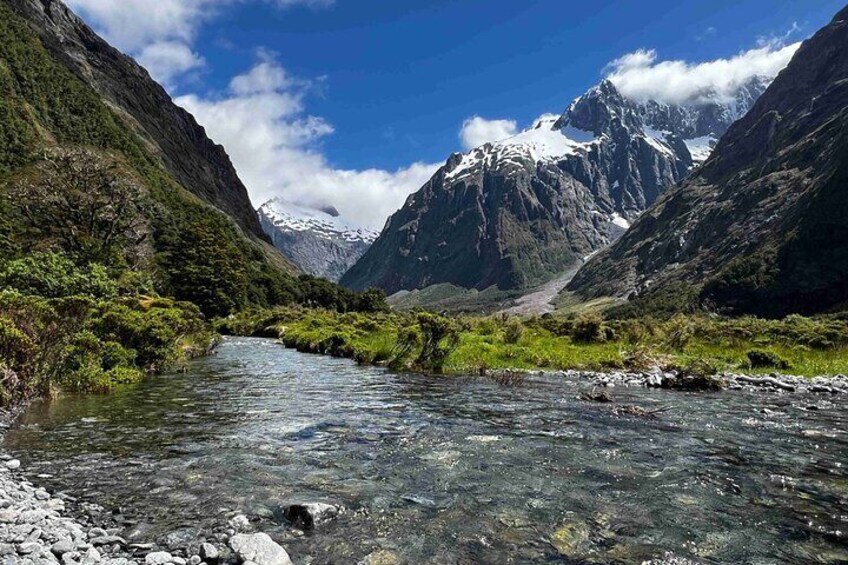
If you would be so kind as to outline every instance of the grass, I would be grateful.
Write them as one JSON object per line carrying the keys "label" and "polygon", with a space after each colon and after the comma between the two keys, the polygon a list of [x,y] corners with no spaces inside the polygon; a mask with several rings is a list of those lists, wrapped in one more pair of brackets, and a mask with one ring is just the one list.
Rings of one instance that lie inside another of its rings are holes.
{"label": "grass", "polygon": [[[778,321],[749,318],[725,318],[701,316],[680,316],[663,321],[646,318],[631,320],[605,320],[594,312],[572,317],[543,316],[521,320],[504,316],[441,318],[455,337],[455,343],[445,338],[444,347],[449,348],[439,371],[448,374],[476,374],[505,369],[582,370],[645,370],[655,366],[696,374],[730,371],[748,374],[761,374],[775,371],[804,376],[848,374],[848,322],[833,318],[816,319],[794,316]],[[284,308],[273,310],[255,310],[218,321],[218,330],[229,334],[279,336],[285,345],[302,351],[353,358],[362,363],[387,365],[400,369],[427,370],[427,360],[420,357],[426,333],[419,313],[336,314],[328,311]],[[751,351],[774,366],[751,365]]]}

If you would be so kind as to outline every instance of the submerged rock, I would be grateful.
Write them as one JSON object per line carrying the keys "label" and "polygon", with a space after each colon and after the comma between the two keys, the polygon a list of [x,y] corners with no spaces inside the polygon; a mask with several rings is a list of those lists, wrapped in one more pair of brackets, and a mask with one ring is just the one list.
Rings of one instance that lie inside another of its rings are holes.
{"label": "submerged rock", "polygon": [[294,504],[287,507],[284,512],[285,518],[295,526],[300,526],[307,530],[312,529],[317,524],[331,519],[335,517],[339,514],[339,508],[333,505],[322,503],[307,503],[303,504]]}
{"label": "submerged rock", "polygon": [[230,547],[242,563],[251,562],[261,565],[291,565],[292,563],[287,551],[275,542],[266,533],[257,533],[255,534],[238,534],[229,539],[229,543]]}
{"label": "submerged rock", "polygon": [[589,538],[589,530],[585,523],[579,522],[568,522],[559,527],[550,539],[551,543],[561,555],[571,556],[577,553],[580,548]]}

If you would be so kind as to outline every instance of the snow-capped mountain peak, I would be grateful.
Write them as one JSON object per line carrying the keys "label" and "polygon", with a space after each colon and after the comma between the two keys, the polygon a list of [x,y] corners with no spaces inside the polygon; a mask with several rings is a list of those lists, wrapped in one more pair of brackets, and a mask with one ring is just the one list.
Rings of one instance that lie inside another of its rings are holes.
{"label": "snow-capped mountain peak", "polygon": [[337,210],[331,206],[312,207],[286,201],[279,198],[275,198],[264,203],[259,209],[259,213],[264,216],[280,230],[291,232],[311,232],[325,239],[341,239],[351,242],[359,241],[369,243],[373,242],[380,233],[371,229],[357,226],[341,217]]}
{"label": "snow-capped mountain peak", "polygon": [[310,206],[290,202],[277,198],[264,203],[257,211],[261,226],[271,238],[276,248],[280,251],[306,273],[337,281],[351,265],[357,261],[379,235],[377,231],[360,226],[348,221],[332,206]]}

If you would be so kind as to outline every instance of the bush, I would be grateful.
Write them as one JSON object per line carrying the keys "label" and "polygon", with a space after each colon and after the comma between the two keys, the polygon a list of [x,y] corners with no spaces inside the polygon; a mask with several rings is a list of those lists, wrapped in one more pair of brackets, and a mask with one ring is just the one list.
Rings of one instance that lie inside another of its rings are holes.
{"label": "bush", "polygon": [[34,253],[22,258],[6,262],[0,269],[0,287],[16,290],[23,294],[54,298],[82,295],[97,298],[108,298],[116,296],[118,291],[118,284],[109,277],[107,270],[102,265],[94,264],[79,267],[66,257],[55,253]]}
{"label": "bush", "polygon": [[157,301],[147,302],[129,299],[106,303],[91,324],[91,328],[101,339],[118,343],[137,352],[137,364],[142,368],[149,371],[159,370],[181,357],[182,340],[188,336],[207,336],[211,341],[211,335],[198,308],[192,304],[161,299]]}
{"label": "bush", "polygon": [[421,333],[421,350],[415,364],[421,369],[438,374],[442,373],[446,358],[459,346],[459,331],[453,321],[449,318],[429,313],[421,313],[418,317],[419,328]]}
{"label": "bush", "polygon": [[510,318],[506,323],[504,329],[504,342],[508,344],[518,344],[525,332],[525,327],[519,319],[515,318]]}
{"label": "bush", "polygon": [[748,359],[749,367],[753,369],[760,368],[773,368],[781,370],[786,370],[790,368],[789,362],[783,359],[778,355],[768,351],[757,349],[749,350],[746,355]]}
{"label": "bush", "polygon": [[571,329],[571,337],[573,341],[584,343],[602,343],[614,338],[614,334],[611,329],[605,326],[603,317],[599,313],[592,311],[581,313],[575,320]]}

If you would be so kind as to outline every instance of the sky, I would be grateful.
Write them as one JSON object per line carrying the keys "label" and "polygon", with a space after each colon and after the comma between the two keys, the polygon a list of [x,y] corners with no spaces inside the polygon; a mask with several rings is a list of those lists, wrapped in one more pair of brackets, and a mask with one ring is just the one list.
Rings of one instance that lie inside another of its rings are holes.
{"label": "sky", "polygon": [[256,206],[273,196],[309,204],[333,204],[353,223],[376,228],[453,153],[509,136],[545,113],[561,113],[573,99],[606,76],[630,97],[652,97],[674,102],[693,101],[705,87],[725,93],[754,73],[775,75],[788,61],[799,42],[825,24],[842,6],[841,0],[641,0],[596,0],[585,2],[555,0],[145,0],[65,0],[105,39],[137,60],[227,149]]}

